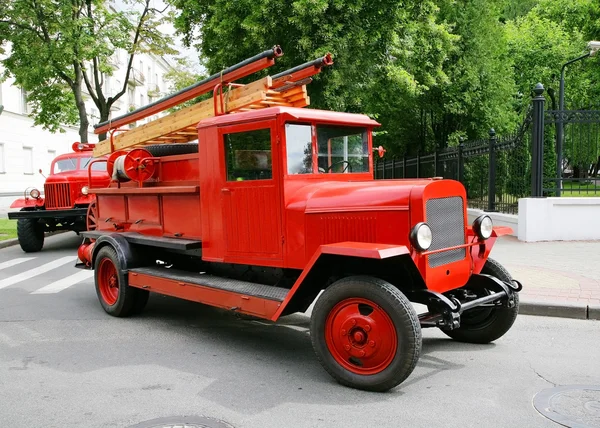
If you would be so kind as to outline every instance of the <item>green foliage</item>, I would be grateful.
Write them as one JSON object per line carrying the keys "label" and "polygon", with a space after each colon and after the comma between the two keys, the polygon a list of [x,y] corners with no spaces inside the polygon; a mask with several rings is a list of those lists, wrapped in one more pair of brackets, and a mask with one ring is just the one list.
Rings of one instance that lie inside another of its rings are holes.
{"label": "green foliage", "polygon": [[125,93],[127,82],[118,94],[103,94],[104,75],[110,75],[115,71],[109,60],[118,47],[129,52],[128,71],[131,67],[133,56],[141,52],[150,52],[161,55],[174,52],[171,47],[172,39],[160,30],[159,26],[169,19],[170,15],[154,9],[148,0],[127,0],[122,2],[125,10],[115,11],[106,0],[81,0],[61,1],[43,0],[32,2],[28,0],[0,0],[0,48],[7,56],[1,61],[5,69],[3,77],[14,76],[16,83],[28,93],[28,100],[33,105],[32,115],[36,123],[52,131],[58,131],[62,125],[79,123],[81,141],[87,141],[88,122],[82,90],[84,86],[98,108],[101,120],[106,120],[114,102]]}
{"label": "green foliage", "polygon": [[[383,124],[375,137],[377,145],[385,145],[389,155],[424,153],[458,144],[459,138],[474,139],[486,137],[491,126],[501,135],[514,131],[522,120],[524,111],[530,103],[531,88],[540,81],[547,87],[548,108],[557,98],[560,68],[563,63],[582,54],[587,40],[600,38],[600,3],[595,0],[424,0],[387,0],[346,2],[337,0],[171,0],[178,10],[176,25],[188,44],[197,46],[210,74],[276,44],[283,46],[285,55],[271,73],[299,64],[328,52],[333,53],[336,65],[316,78],[310,89],[312,107],[366,113]],[[569,67],[567,81],[568,105],[591,106],[600,99],[600,68],[596,58]]]}

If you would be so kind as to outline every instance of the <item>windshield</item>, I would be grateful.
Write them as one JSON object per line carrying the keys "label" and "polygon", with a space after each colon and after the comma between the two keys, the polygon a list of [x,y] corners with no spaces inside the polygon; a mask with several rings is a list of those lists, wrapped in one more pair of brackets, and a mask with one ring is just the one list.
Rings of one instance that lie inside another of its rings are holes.
{"label": "windshield", "polygon": [[[93,163],[91,167],[92,171],[106,171],[107,164],[104,160],[99,162]],[[96,158],[91,157],[89,158],[81,158],[80,161],[80,167],[79,169],[83,170],[87,170],[90,163],[90,162],[94,160]]]}
{"label": "windshield", "polygon": [[78,158],[74,157],[72,158],[64,158],[59,160],[55,162],[54,167],[52,173],[60,173],[64,172],[73,171],[77,169],[77,164]]}
{"label": "windshield", "polygon": [[325,125],[316,125],[317,160],[316,166],[313,157],[312,126],[301,124],[286,124],[286,135],[287,167],[289,175],[319,173],[360,173],[369,171],[369,158],[367,128],[360,127]]}

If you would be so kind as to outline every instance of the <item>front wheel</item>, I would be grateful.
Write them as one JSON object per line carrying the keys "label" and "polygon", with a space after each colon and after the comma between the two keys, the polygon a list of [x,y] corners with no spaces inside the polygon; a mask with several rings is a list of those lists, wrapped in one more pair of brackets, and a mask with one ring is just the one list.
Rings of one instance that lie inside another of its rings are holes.
{"label": "front wheel", "polygon": [[[474,308],[464,312],[461,316],[461,321],[459,329],[448,330],[442,329],[445,334],[454,339],[462,342],[483,344],[491,342],[503,336],[512,326],[518,314],[519,300],[519,296],[515,292],[514,297],[515,304],[514,307],[498,306]],[[505,282],[511,282],[512,278],[508,271],[499,263],[492,259],[488,259],[480,273],[493,276]],[[479,298],[490,293],[490,290],[482,289],[484,290],[473,290]]]}
{"label": "front wheel", "polygon": [[17,235],[19,243],[23,251],[28,253],[31,252],[38,252],[43,248],[44,240],[44,231],[45,227],[44,224],[40,223],[38,219],[32,219],[26,218],[17,220]]}
{"label": "front wheel", "polygon": [[312,312],[310,328],[312,344],[318,359],[327,372],[341,384],[359,389],[374,391],[386,391],[398,385],[410,375],[417,363],[421,349],[421,330],[417,314],[409,301],[397,288],[385,281],[373,277],[355,276],[338,280],[325,290],[318,300]]}

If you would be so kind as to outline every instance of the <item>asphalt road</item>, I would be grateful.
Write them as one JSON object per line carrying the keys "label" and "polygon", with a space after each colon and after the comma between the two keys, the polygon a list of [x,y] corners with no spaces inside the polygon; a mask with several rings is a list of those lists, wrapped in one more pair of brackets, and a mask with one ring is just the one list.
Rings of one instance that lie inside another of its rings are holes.
{"label": "asphalt road", "polygon": [[559,426],[538,414],[531,404],[534,394],[553,385],[600,384],[600,322],[520,316],[512,330],[494,345],[467,345],[452,341],[436,330],[424,330],[423,351],[418,367],[404,384],[389,393],[366,393],[337,385],[316,362],[307,332],[308,318],[303,315],[288,316],[281,325],[244,320],[224,311],[153,294],[144,315],[124,320],[107,316],[98,303],[92,279],[71,266],[80,239],[70,234],[51,236],[42,252],[26,256],[18,246],[0,250],[0,427],[125,427],[155,418],[171,416],[201,415],[223,420],[235,427],[508,427],[554,427]]}

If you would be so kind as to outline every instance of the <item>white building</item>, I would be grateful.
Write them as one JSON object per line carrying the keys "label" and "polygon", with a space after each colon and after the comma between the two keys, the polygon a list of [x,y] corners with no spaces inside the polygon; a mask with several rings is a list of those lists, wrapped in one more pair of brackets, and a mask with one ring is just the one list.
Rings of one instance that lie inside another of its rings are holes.
{"label": "white building", "polygon": [[[4,105],[4,110],[0,115],[0,210],[8,208],[14,199],[22,196],[25,189],[31,185],[43,190],[44,177],[39,174],[38,170],[48,173],[51,161],[57,155],[70,152],[72,143],[80,140],[77,127],[63,127],[66,132],[53,134],[37,126],[33,127],[33,119],[28,116],[29,110],[27,103],[26,93],[14,85],[14,81],[10,79],[0,84],[0,105]],[[115,118],[131,110],[147,104],[165,95],[169,89],[163,77],[172,67],[166,59],[149,54],[137,54],[134,58],[133,68],[127,83],[127,91],[113,106],[112,117]],[[118,50],[111,59],[111,63],[116,69],[112,76],[104,76],[104,93],[107,97],[118,93],[123,87],[128,56],[125,51]],[[87,94],[86,104],[90,125],[89,142],[97,142],[98,138],[93,132],[93,125],[99,123],[99,111]]]}

